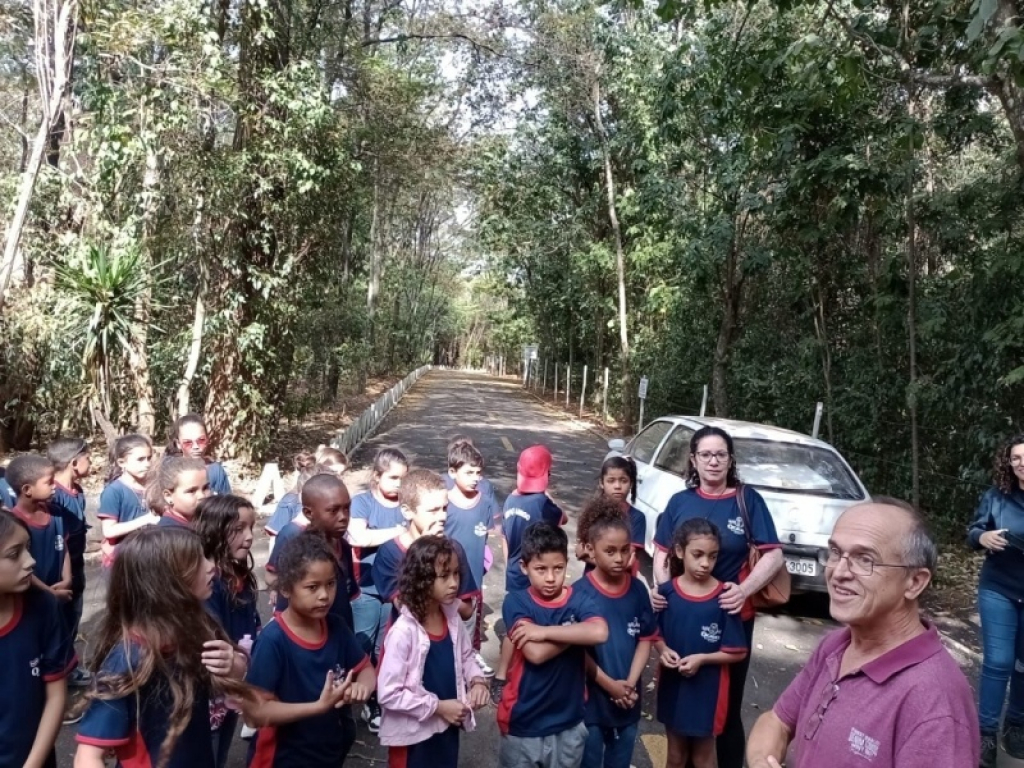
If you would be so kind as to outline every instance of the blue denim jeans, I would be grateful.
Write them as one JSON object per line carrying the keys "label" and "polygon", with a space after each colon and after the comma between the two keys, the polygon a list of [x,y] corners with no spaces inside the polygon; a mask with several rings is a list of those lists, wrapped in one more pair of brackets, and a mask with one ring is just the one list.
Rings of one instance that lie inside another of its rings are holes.
{"label": "blue denim jeans", "polygon": [[588,736],[585,744],[581,768],[630,768],[631,760],[638,733],[638,723],[622,728],[614,728],[588,724]]}
{"label": "blue denim jeans", "polygon": [[391,603],[383,603],[374,595],[363,592],[359,597],[352,601],[354,632],[364,651],[371,656],[371,660],[376,664],[379,659],[387,622],[390,617],[392,609]]}
{"label": "blue denim jeans", "polygon": [[1009,682],[1009,697],[1006,710],[1006,723],[1016,725],[1024,724],[1024,675],[1015,669],[1016,660],[1022,657],[1018,650],[1024,642],[1024,606],[995,591],[983,588],[978,591],[978,604],[981,623],[983,650],[983,659],[979,685],[979,720],[981,731],[994,731],[998,729]]}

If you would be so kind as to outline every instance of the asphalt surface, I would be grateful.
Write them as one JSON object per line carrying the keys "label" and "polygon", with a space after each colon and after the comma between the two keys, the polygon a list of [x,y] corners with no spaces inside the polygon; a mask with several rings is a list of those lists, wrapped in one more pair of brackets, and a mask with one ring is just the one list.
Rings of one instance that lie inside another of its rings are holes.
{"label": "asphalt surface", "polygon": [[[408,455],[412,466],[446,472],[446,444],[453,434],[469,434],[487,461],[485,475],[494,483],[500,502],[514,489],[516,460],[520,451],[539,442],[548,446],[554,457],[550,493],[569,514],[568,533],[573,541],[576,515],[595,489],[598,471],[607,450],[605,440],[570,418],[538,401],[513,380],[451,371],[434,371],[420,381],[387,418],[375,437],[366,442],[353,457],[355,470],[346,479],[354,493],[366,487],[367,469],[376,451],[385,446],[396,446]],[[803,665],[823,635],[836,626],[829,617],[824,597],[807,595],[797,597],[781,614],[759,616],[756,626],[752,663],[742,709],[748,728],[759,715],[769,708]],[[500,605],[504,596],[504,563],[497,542],[492,542],[496,563],[485,579],[485,639],[482,654],[495,667],[499,656]],[[462,737],[460,767],[496,765],[499,737],[492,707],[477,713],[477,730]],[[665,759],[664,731],[654,719],[653,691],[649,689],[652,674],[645,675],[644,717],[632,764],[637,768],[663,767]],[[360,722],[357,744],[346,762],[350,765],[386,765],[387,753]],[[98,569],[90,569],[82,635],[88,638],[102,609],[103,585]],[[72,766],[74,727],[64,727],[58,742],[59,765]],[[977,673],[974,658],[957,647],[950,649],[973,681]],[[244,743],[237,740],[228,765],[232,768],[244,767]],[[266,537],[260,534],[253,550],[260,567],[266,561]],[[572,562],[569,578],[575,580],[583,573],[580,564]],[[1024,765],[1001,756],[1000,766]]]}

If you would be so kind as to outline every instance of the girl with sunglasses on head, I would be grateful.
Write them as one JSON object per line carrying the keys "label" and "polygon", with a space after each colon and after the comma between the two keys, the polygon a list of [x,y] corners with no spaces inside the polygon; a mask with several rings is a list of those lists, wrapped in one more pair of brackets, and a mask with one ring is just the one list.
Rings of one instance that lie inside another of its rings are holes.
{"label": "girl with sunglasses on head", "polygon": [[205,422],[199,414],[189,413],[177,419],[170,430],[170,438],[165,451],[166,456],[184,456],[203,459],[207,465],[207,474],[211,492],[215,494],[231,494],[231,486],[226,472],[222,464],[210,458],[208,452],[210,442]]}

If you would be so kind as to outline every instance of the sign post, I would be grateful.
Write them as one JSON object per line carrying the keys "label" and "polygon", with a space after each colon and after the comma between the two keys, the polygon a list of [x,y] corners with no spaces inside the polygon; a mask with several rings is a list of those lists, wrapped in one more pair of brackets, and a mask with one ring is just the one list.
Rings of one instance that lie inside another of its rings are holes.
{"label": "sign post", "polygon": [[565,408],[568,409],[570,402],[571,378],[571,368],[569,364],[567,364],[566,369],[566,395]]}
{"label": "sign post", "polygon": [[640,401],[639,421],[638,432],[643,429],[644,417],[645,401],[647,397],[649,380],[647,376],[643,376],[640,381],[639,390],[638,394]]}
{"label": "sign post", "polygon": [[709,392],[707,383],[703,387],[703,393],[701,407],[699,416],[703,417],[706,415],[706,411],[708,399],[708,394]]}
{"label": "sign post", "polygon": [[553,365],[554,371],[554,397],[557,403],[558,391],[558,377],[559,365],[557,362]]}
{"label": "sign post", "polygon": [[602,413],[602,424],[607,427],[607,418],[608,414],[607,401],[608,390],[609,370],[606,366],[604,370],[603,387],[603,393],[602,398],[603,402]]}
{"label": "sign post", "polygon": [[524,387],[528,386],[532,363],[538,359],[538,344],[530,344],[522,346],[523,372],[523,381]]}
{"label": "sign post", "polygon": [[816,439],[818,438],[819,434],[824,405],[823,402],[817,402],[815,412],[813,424],[812,437]]}
{"label": "sign post", "polygon": [[584,364],[583,377],[580,399],[579,417],[582,419],[585,400],[588,369],[588,365]]}

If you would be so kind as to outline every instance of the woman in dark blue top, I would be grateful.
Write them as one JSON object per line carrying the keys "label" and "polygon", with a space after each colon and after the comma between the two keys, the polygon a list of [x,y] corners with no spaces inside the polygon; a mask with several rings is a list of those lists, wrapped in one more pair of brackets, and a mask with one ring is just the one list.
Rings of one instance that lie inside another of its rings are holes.
{"label": "woman in dark blue top", "polygon": [[979,720],[982,738],[982,766],[994,766],[997,752],[997,733],[1009,682],[1009,696],[1003,730],[1004,749],[1014,759],[1024,759],[1024,675],[1015,670],[1016,650],[1024,638],[1024,434],[1012,438],[996,455],[994,478],[996,483],[983,496],[968,532],[969,543],[975,550],[987,550],[978,585],[978,600],[983,648],[983,660],[979,686]]}
{"label": "woman in dark blue top", "polygon": [[[751,647],[754,625],[754,611],[749,599],[769,582],[785,563],[774,523],[762,496],[752,488],[740,485],[731,435],[717,427],[706,426],[696,431],[691,439],[687,479],[688,489],[673,496],[658,520],[654,541],[657,549],[654,564],[654,574],[657,585],[671,581],[668,563],[674,532],[686,520],[697,517],[707,519],[719,528],[721,539],[720,553],[712,575],[724,585],[718,603],[730,613],[742,615],[747,647]],[[742,768],[745,748],[745,734],[741,717],[742,700],[750,659],[749,653],[730,676],[727,717],[716,748],[720,768]],[[748,539],[764,553],[756,567],[748,572]],[[751,530],[749,534],[737,499],[741,489]]]}

